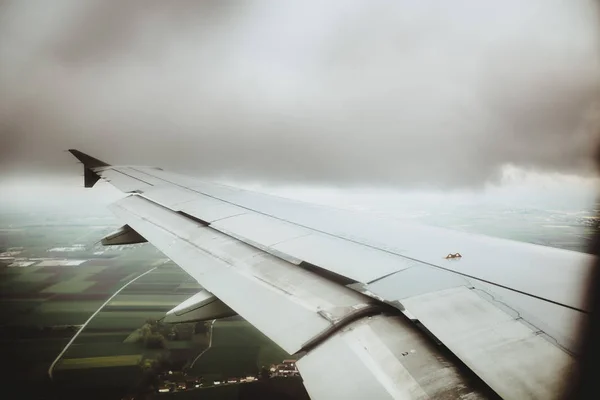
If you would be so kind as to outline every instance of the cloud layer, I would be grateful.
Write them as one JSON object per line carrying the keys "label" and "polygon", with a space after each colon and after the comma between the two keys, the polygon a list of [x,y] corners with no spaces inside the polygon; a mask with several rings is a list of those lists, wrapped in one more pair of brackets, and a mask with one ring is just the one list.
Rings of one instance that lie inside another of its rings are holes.
{"label": "cloud layer", "polygon": [[507,1],[490,4],[477,1],[371,2],[299,2],[257,1],[238,4],[216,1],[127,1],[119,2],[63,0],[52,4],[16,1],[1,3],[0,37],[0,133],[3,144],[0,156],[1,172],[72,171],[72,160],[60,150],[75,147],[113,163],[156,165],[199,175],[268,182],[401,187],[476,187],[499,177],[499,171],[508,164],[541,171],[588,175],[593,171],[590,160],[600,129],[600,35],[598,12],[594,1]]}

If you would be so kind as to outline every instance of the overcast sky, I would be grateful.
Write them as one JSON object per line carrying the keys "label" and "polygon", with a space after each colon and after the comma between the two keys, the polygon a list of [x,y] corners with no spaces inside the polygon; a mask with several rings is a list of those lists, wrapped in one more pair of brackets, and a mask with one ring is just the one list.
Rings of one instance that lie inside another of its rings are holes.
{"label": "overcast sky", "polygon": [[0,1],[0,175],[5,185],[26,176],[33,186],[48,176],[63,176],[71,182],[80,171],[64,148],[78,148],[110,163],[153,165],[201,176],[276,185],[320,185],[432,189],[481,190],[506,183],[524,171],[538,179],[545,188],[554,178],[589,191],[593,171],[591,158],[600,130],[600,29],[598,8],[592,0],[418,1],[170,1],[13,1]]}

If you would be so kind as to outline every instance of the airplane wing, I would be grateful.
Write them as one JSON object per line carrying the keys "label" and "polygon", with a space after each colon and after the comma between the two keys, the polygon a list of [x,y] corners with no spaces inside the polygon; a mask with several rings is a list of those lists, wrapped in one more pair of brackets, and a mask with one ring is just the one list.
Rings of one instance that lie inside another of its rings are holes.
{"label": "airplane wing", "polygon": [[[112,166],[76,150],[69,151],[84,164],[85,187],[91,187],[101,178],[129,195],[109,207],[127,225],[106,241],[149,241],[192,276],[207,290],[197,297],[219,311],[239,314],[290,354],[299,354],[297,366],[312,399],[391,399],[470,398],[541,399],[559,398],[574,369],[578,352],[577,331],[588,319],[589,309],[583,296],[592,263],[591,255],[558,249],[416,225],[324,207],[202,181],[150,167]],[[177,310],[198,308],[186,303]]]}

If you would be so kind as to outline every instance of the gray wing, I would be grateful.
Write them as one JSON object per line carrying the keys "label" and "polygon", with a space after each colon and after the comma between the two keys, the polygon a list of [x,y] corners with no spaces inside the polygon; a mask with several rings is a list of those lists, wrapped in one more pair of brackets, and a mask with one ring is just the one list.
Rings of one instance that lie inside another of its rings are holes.
{"label": "gray wing", "polygon": [[591,255],[428,227],[407,225],[350,212],[330,209],[216,184],[212,184],[149,167],[111,166],[82,153],[71,151],[84,163],[87,187],[101,178],[131,195],[111,206],[112,211],[139,235],[153,244],[195,278],[209,292],[256,327],[289,353],[302,355],[297,364],[311,398],[421,398],[486,396],[492,391],[504,398],[557,398],[574,365],[577,347],[577,328],[586,320],[588,311],[582,295],[591,264]]}

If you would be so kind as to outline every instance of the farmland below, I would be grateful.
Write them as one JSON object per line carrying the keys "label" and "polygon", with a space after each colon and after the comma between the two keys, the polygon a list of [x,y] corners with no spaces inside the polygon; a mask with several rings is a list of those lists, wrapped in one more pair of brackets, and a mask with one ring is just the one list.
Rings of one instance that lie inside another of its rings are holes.
{"label": "farmland below", "polygon": [[[119,399],[147,382],[157,363],[179,371],[185,368],[191,373],[208,378],[256,374],[261,366],[280,362],[288,355],[240,317],[215,323],[213,332],[208,330],[205,323],[169,325],[157,322],[171,309],[200,290],[198,283],[149,244],[110,247],[106,248],[98,244],[99,239],[116,229],[119,222],[109,217],[76,217],[60,219],[28,215],[22,219],[12,215],[2,219],[0,231],[0,350],[11,365],[2,376],[2,383],[19,389],[22,398],[76,398],[85,392],[85,398]],[[153,329],[158,330],[165,340],[153,347],[146,342],[144,333]],[[214,388],[223,391],[221,398],[228,398],[226,393],[232,389]],[[213,347],[208,349],[210,334],[213,339]]]}

